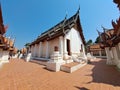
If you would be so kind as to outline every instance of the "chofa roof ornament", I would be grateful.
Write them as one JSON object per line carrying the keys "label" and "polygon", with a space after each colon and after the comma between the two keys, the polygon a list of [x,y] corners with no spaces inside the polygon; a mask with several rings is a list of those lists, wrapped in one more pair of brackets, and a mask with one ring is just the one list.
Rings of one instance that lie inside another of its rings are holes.
{"label": "chofa roof ornament", "polygon": [[119,9],[120,11],[120,0],[113,0],[113,2],[117,4],[117,6]]}

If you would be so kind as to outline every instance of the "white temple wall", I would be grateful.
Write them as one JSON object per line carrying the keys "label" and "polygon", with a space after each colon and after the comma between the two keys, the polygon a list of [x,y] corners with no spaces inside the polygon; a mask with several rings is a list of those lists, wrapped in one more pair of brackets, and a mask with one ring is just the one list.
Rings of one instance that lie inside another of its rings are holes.
{"label": "white temple wall", "polygon": [[120,43],[118,43],[118,46],[120,52]]}
{"label": "white temple wall", "polygon": [[46,58],[49,58],[49,47],[50,49],[49,41],[46,41]]}
{"label": "white temple wall", "polygon": [[[52,55],[54,51],[54,47],[57,46],[59,48],[59,37],[49,41],[43,41],[43,42],[41,42],[41,46],[40,43],[39,44],[35,44],[35,45],[31,46],[31,52],[33,57],[42,57],[42,58],[50,58],[50,55]],[[47,45],[49,46],[47,47]],[[48,49],[48,50],[47,50]],[[46,52],[47,51],[47,52]]]}
{"label": "white temple wall", "polygon": [[118,60],[117,66],[120,70],[120,43],[118,43],[117,47],[116,45],[117,48]]}
{"label": "white temple wall", "polygon": [[64,50],[63,51],[64,47],[64,40],[63,36],[60,36],[59,39],[59,52],[62,58],[63,58]]}
{"label": "white temple wall", "polygon": [[49,58],[51,54],[52,55],[54,51],[54,47],[57,46],[59,50],[59,38],[55,38],[55,39],[49,41]]}
{"label": "white temple wall", "polygon": [[37,44],[35,44],[35,46],[34,49],[35,47],[34,57],[37,57]]}
{"label": "white temple wall", "polygon": [[9,51],[3,51],[1,48],[0,51],[0,62],[5,63],[9,62],[8,57],[9,59]]}
{"label": "white temple wall", "polygon": [[33,57],[35,57],[35,53],[36,53],[35,49],[35,45],[33,45]]}
{"label": "white temple wall", "polygon": [[36,56],[39,57],[39,44],[36,44]]}
{"label": "white temple wall", "polygon": [[118,60],[120,60],[120,53],[119,44],[114,47],[116,47]]}
{"label": "white temple wall", "polygon": [[72,56],[77,55],[81,54],[80,53],[81,47],[82,44],[83,48],[83,53],[84,51],[84,43],[83,45],[82,40],[80,36],[79,31],[74,29],[73,27],[67,34],[66,37],[66,39],[69,39],[70,41],[71,52]]}
{"label": "white temple wall", "polygon": [[82,43],[83,47],[83,56],[86,57],[85,49],[85,45],[83,44]]}
{"label": "white temple wall", "polygon": [[113,53],[116,53],[115,48],[112,47],[110,50],[110,47],[106,47],[105,49],[107,57],[107,64],[110,65],[116,65],[115,54]]}
{"label": "white temple wall", "polygon": [[32,44],[31,49],[32,58],[34,55],[34,46]]}
{"label": "white temple wall", "polygon": [[113,55],[113,61],[116,66],[118,62],[118,57],[116,47],[112,47]]}
{"label": "white temple wall", "polygon": [[39,42],[39,50],[38,48],[39,53],[39,57],[42,57],[42,42]]}
{"label": "white temple wall", "polygon": [[45,59],[46,55],[46,41],[42,42],[42,51],[41,49],[42,53],[42,57],[44,57]]}
{"label": "white temple wall", "polygon": [[3,51],[3,53],[2,60],[7,61],[9,57],[9,51]]}
{"label": "white temple wall", "polygon": [[107,57],[107,64],[110,65],[117,65],[119,63],[120,59],[119,52],[120,54],[119,47],[117,45],[116,47],[112,47],[110,50],[110,47],[106,47],[105,49]]}
{"label": "white temple wall", "polygon": [[[80,36],[79,31],[78,31],[73,28],[64,36],[65,37],[61,36],[56,38],[49,41],[46,40],[42,42],[41,41],[41,46],[40,44],[40,43],[38,44],[36,44],[31,47],[32,55],[34,57],[49,58],[51,58],[49,57],[53,54],[54,50],[54,47],[57,46],[59,51],[60,51],[60,54],[62,54],[63,59],[66,54],[68,55],[67,48],[67,39],[71,40],[70,41],[70,51],[72,52],[70,52],[72,56],[80,56],[81,53],[82,53],[82,54],[83,58],[85,56],[85,52],[84,45]],[[81,50],[81,44],[82,46],[82,52],[79,51]],[[42,47],[40,49],[40,46]],[[66,45],[65,43],[66,41]]]}

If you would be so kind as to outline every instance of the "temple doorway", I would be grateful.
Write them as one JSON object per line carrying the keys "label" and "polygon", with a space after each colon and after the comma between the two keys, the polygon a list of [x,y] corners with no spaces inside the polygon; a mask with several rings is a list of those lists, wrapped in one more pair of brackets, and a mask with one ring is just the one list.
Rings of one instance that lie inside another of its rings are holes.
{"label": "temple doorway", "polygon": [[67,39],[67,49],[68,55],[71,55],[70,43],[70,41],[71,40]]}

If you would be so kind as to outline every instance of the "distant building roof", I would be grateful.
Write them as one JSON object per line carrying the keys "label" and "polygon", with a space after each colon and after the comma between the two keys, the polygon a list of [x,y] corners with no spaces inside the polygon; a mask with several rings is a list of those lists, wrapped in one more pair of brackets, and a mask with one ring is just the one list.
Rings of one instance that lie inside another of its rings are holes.
{"label": "distant building roof", "polygon": [[90,45],[89,48],[90,51],[94,51],[105,50],[101,48],[101,44],[99,43],[95,43],[97,44]]}
{"label": "distant building roof", "polygon": [[119,9],[120,11],[120,0],[113,0],[113,2],[117,4],[117,6]]}

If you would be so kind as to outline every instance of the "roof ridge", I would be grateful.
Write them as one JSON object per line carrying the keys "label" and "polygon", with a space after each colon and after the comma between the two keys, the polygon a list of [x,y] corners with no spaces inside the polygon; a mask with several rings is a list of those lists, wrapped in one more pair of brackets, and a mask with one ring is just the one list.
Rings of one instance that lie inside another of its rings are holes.
{"label": "roof ridge", "polygon": [[[66,15],[65,18],[55,25],[42,33],[41,34],[40,36],[52,30],[52,29],[62,24],[65,20],[68,21],[74,17],[77,17],[75,16],[79,15],[79,9],[75,14],[67,19],[66,20]],[[60,26],[60,27],[61,27],[62,26]]]}

